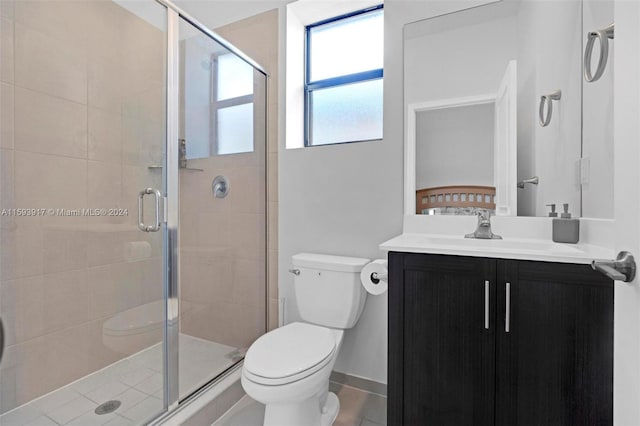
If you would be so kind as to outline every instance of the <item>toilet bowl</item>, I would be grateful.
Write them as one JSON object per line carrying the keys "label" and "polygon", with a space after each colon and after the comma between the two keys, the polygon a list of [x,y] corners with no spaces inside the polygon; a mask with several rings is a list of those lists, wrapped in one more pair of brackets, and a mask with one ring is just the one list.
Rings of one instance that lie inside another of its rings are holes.
{"label": "toilet bowl", "polygon": [[291,323],[261,336],[252,344],[246,354],[241,377],[242,386],[249,396],[265,405],[264,426],[327,426],[332,425],[339,411],[339,401],[336,395],[328,391],[329,379],[340,349],[345,329],[352,328],[357,322],[363,310],[366,294],[360,282],[360,272],[369,259],[305,253],[293,256],[295,293],[298,310],[303,321]]}
{"label": "toilet bowl", "polygon": [[241,380],[243,387],[249,396],[266,405],[264,425],[294,426],[331,425],[337,416],[339,404],[336,396],[328,392],[329,378],[340,348],[344,331],[315,325],[296,322],[277,329],[259,338],[251,347],[245,358]]}

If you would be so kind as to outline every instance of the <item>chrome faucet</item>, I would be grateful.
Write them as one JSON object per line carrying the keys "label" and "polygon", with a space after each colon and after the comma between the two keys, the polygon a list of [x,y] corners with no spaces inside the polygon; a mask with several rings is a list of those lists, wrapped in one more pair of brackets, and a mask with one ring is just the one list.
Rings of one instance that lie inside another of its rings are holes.
{"label": "chrome faucet", "polygon": [[491,225],[490,220],[491,215],[490,211],[483,209],[477,210],[478,220],[477,226],[476,230],[472,233],[465,235],[465,238],[488,239],[502,239],[502,237],[493,233],[491,229]]}

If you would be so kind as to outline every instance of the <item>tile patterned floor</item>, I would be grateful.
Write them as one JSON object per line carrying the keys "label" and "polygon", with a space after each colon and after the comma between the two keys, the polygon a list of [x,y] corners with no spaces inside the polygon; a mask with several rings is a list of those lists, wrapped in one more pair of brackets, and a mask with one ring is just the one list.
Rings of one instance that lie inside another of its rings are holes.
{"label": "tile patterned floor", "polygon": [[[0,416],[0,426],[96,426],[100,425],[119,426],[142,424],[162,411],[162,346],[157,344],[68,385]],[[237,353],[235,348],[180,334],[180,395],[186,395],[207,382],[216,371],[221,371],[232,364],[232,357]],[[121,401],[122,405],[114,413],[99,415],[93,412],[99,404],[113,399]]]}
{"label": "tile patterned floor", "polygon": [[[386,426],[386,416],[387,412],[386,397],[371,393],[348,386],[331,382],[330,390],[336,394],[340,401],[340,411],[333,426]],[[245,395],[241,400],[224,415],[211,426],[262,426],[264,417],[264,406]]]}

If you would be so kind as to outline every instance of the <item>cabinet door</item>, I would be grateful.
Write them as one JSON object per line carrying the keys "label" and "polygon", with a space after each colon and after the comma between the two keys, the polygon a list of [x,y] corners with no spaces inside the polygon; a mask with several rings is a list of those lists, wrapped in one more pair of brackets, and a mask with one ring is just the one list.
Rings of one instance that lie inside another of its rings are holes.
{"label": "cabinet door", "polygon": [[[389,425],[483,426],[494,425],[495,353],[495,302],[485,303],[485,281],[489,282],[489,295],[495,301],[495,260],[479,258],[432,255],[390,253],[389,324]],[[489,327],[485,329],[485,314],[489,317]]]}
{"label": "cabinet door", "polygon": [[[613,410],[613,282],[591,269],[590,265],[580,265],[522,261],[498,261],[498,315],[500,326],[497,332],[497,357],[496,424],[505,426],[582,425],[611,425]],[[507,296],[509,296],[509,331],[505,332]],[[510,290],[507,294],[506,283],[510,284]]]}

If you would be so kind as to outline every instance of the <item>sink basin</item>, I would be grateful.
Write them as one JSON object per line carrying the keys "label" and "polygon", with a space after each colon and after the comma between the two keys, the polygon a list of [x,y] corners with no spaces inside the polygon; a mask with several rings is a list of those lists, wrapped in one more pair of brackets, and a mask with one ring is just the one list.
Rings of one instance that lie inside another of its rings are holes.
{"label": "sink basin", "polygon": [[444,247],[454,247],[462,249],[466,248],[505,251],[519,251],[528,253],[534,251],[558,253],[572,253],[577,254],[585,252],[576,246],[557,243],[550,241],[545,241],[529,239],[503,239],[499,240],[493,239],[474,239],[461,237],[447,236],[434,236],[432,235],[426,236],[415,234],[415,242],[418,243]]}
{"label": "sink basin", "polygon": [[410,233],[406,233],[392,239],[380,245],[381,250],[390,251],[440,254],[515,259],[522,259],[559,262],[582,263],[589,263],[594,259],[607,259],[615,257],[611,249],[584,244],[565,244],[539,239],[505,238],[501,240],[477,239],[465,238],[461,235],[457,236],[449,235]]}

